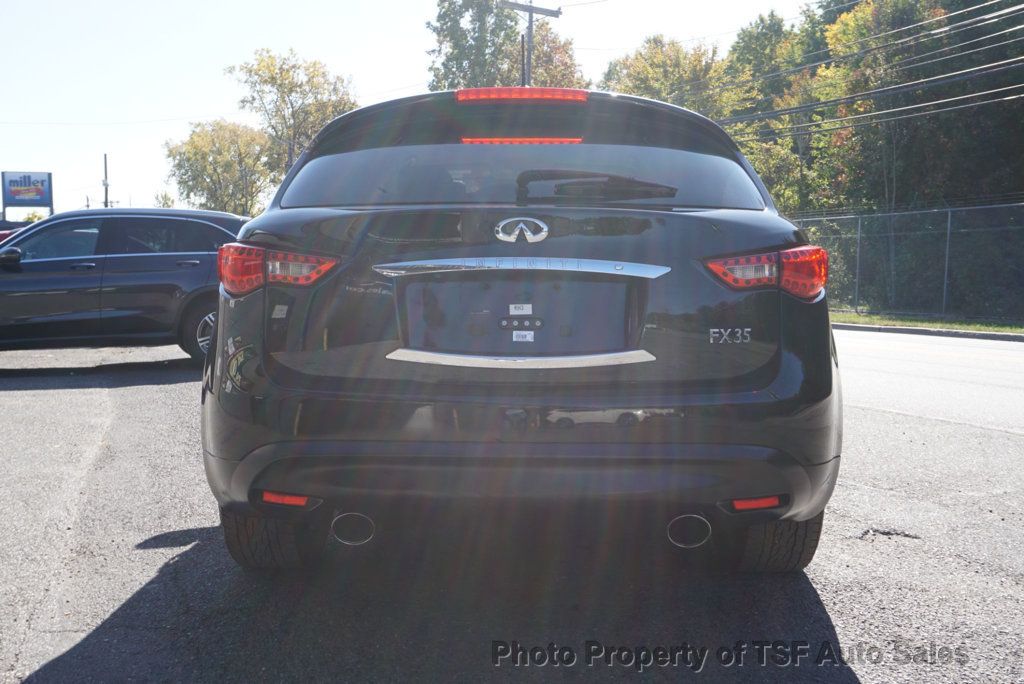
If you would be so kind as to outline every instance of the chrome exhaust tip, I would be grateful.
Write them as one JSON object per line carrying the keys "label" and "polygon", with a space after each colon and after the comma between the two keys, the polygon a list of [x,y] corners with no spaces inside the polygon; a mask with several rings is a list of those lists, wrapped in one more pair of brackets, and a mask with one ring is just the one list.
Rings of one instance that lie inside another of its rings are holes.
{"label": "chrome exhaust tip", "polygon": [[331,524],[331,533],[337,541],[348,546],[358,546],[369,542],[375,534],[375,524],[371,518],[363,514],[354,512],[348,512],[336,516]]}
{"label": "chrome exhaust tip", "polygon": [[712,531],[709,521],[704,517],[698,514],[684,514],[672,519],[668,524],[666,530],[669,541],[674,545],[680,548],[689,549],[700,547],[710,539]]}

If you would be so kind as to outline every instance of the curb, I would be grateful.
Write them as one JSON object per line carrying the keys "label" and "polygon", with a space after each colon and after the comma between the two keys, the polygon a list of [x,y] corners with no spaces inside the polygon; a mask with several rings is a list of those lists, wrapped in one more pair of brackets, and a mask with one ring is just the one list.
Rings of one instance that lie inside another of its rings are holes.
{"label": "curb", "polygon": [[833,329],[846,330],[853,330],[873,332],[882,332],[963,338],[1020,342],[1024,342],[1024,334],[961,330],[933,328],[900,326],[885,326],[861,324],[839,323],[832,323]]}

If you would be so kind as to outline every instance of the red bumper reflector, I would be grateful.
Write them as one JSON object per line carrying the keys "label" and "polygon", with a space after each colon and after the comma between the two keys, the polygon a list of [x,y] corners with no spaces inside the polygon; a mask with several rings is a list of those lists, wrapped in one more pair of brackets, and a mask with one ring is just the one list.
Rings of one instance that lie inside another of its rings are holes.
{"label": "red bumper reflector", "polygon": [[461,137],[462,144],[577,144],[582,143],[582,138],[550,137]]}
{"label": "red bumper reflector", "polygon": [[773,496],[745,499],[737,499],[732,502],[735,511],[746,511],[773,508],[780,506],[780,496]]}
{"label": "red bumper reflector", "polygon": [[302,507],[306,505],[308,501],[308,496],[286,494],[267,491],[262,491],[262,502],[289,506]]}
{"label": "red bumper reflector", "polygon": [[587,102],[589,93],[584,90],[567,88],[499,87],[486,87],[484,88],[470,88],[457,90],[455,94],[457,102],[532,101]]}

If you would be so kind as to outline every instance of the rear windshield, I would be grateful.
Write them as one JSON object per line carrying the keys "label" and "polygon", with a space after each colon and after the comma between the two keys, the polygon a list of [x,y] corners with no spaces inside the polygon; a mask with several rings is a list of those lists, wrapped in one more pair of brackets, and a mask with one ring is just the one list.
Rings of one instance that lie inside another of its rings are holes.
{"label": "rear windshield", "polygon": [[762,210],[765,206],[757,187],[739,163],[725,156],[701,151],[616,144],[413,144],[357,150],[315,157],[302,167],[282,195],[281,207],[365,206],[454,203],[618,204]]}

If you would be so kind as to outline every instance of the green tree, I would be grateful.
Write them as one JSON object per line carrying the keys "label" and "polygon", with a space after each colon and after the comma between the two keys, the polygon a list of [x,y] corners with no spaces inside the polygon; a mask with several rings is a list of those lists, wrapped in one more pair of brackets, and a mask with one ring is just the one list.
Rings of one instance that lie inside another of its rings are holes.
{"label": "green tree", "polygon": [[153,203],[154,207],[163,208],[172,208],[176,205],[173,196],[166,190],[155,193]]}
{"label": "green tree", "polygon": [[227,73],[234,75],[249,91],[241,100],[240,106],[259,115],[264,129],[273,143],[277,167],[285,173],[319,130],[332,119],[355,108],[357,104],[346,79],[331,74],[322,62],[315,60],[302,61],[293,50],[280,56],[267,49],[256,50],[253,60],[227,69]]}
{"label": "green tree", "polygon": [[599,87],[604,89],[656,99],[688,108],[712,118],[722,118],[733,113],[737,107],[750,99],[752,90],[741,82],[733,86],[734,78],[728,75],[726,62],[718,57],[716,48],[699,44],[687,50],[679,41],[657,35],[646,38],[640,48],[632,54],[612,61],[609,65]]}
{"label": "green tree", "polygon": [[731,71],[736,74],[748,73],[754,79],[758,95],[763,98],[781,95],[789,84],[784,76],[763,76],[777,73],[782,66],[781,61],[784,46],[791,37],[791,33],[786,27],[782,18],[772,10],[767,16],[761,15],[753,22],[739,31],[736,39],[729,52]]}
{"label": "green tree", "polygon": [[[562,39],[546,20],[538,20],[534,27],[534,47],[532,59],[531,86],[540,87],[559,87],[586,88],[590,86],[590,81],[584,78],[581,68],[576,59],[572,39]],[[520,42],[508,43],[500,59],[499,75],[496,85],[511,86],[520,85],[522,81],[522,54]]]}
{"label": "green tree", "polygon": [[27,222],[32,223],[42,220],[47,217],[43,213],[37,210],[33,210],[19,220]]}
{"label": "green tree", "polygon": [[[827,24],[831,24],[835,22],[837,18],[847,11],[850,11],[849,0],[819,0],[817,3],[820,13],[821,21]],[[862,6],[858,4],[856,7]],[[862,5],[867,3],[861,3]]]}
{"label": "green tree", "polygon": [[742,151],[770,191],[772,198],[781,213],[790,214],[802,208],[800,194],[801,162],[798,155],[791,146],[783,142],[768,140],[749,140],[741,143]]}
{"label": "green tree", "polygon": [[818,12],[811,6],[803,6],[800,21],[791,33],[789,38],[779,46],[777,56],[783,68],[797,67],[804,64],[822,61],[828,58],[828,47],[825,37],[826,23]]}
{"label": "green tree", "polygon": [[501,85],[517,85],[520,81],[500,83],[503,77],[509,78],[508,60],[511,54],[518,53],[520,43],[515,12],[499,8],[497,0],[439,0],[436,21],[427,23],[427,28],[433,32],[438,46],[427,53],[432,57],[430,91],[446,90],[470,87],[483,87]]}
{"label": "green tree", "polygon": [[188,139],[176,144],[166,143],[166,152],[171,165],[170,177],[176,182],[179,197],[188,203],[199,208],[223,211],[251,217],[260,212],[269,192],[278,179],[281,170],[274,165],[274,144],[266,133],[241,124],[218,120],[193,124]]}

